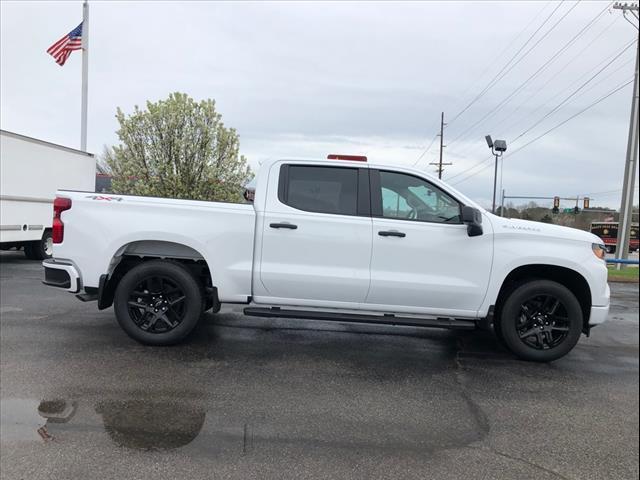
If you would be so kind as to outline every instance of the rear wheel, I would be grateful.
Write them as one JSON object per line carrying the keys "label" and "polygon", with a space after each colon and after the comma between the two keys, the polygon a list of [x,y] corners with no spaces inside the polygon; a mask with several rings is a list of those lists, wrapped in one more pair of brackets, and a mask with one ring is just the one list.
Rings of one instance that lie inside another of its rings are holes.
{"label": "rear wheel", "polygon": [[114,300],[114,308],[117,319],[120,325],[130,337],[143,344],[156,345],[169,345],[177,343],[184,339],[195,327],[203,311],[203,299],[201,287],[189,270],[180,264],[168,261],[155,260],[143,263],[131,269],[122,279],[116,289]]}
{"label": "rear wheel", "polygon": [[25,256],[30,259],[37,260],[43,260],[51,257],[53,252],[53,245],[52,234],[50,230],[45,230],[41,239],[36,241],[28,242],[25,244],[24,249]]}
{"label": "rear wheel", "polygon": [[553,361],[567,354],[578,342],[583,326],[583,316],[581,306],[572,292],[561,284],[547,280],[533,280],[518,287],[512,292],[504,303],[499,321],[499,331],[507,347],[520,358],[531,361],[546,362]]}

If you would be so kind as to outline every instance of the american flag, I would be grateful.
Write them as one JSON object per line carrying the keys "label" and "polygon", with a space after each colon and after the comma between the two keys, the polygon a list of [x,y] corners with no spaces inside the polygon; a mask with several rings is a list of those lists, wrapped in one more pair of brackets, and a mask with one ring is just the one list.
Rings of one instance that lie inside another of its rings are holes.
{"label": "american flag", "polygon": [[46,52],[52,55],[57,63],[62,66],[70,55],[72,51],[82,49],[82,22],[77,27],[53,44]]}

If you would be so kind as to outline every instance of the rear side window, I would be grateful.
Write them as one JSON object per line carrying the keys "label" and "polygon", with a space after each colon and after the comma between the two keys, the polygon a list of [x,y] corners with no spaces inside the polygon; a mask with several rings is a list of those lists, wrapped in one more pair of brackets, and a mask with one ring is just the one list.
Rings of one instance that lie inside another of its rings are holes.
{"label": "rear side window", "polygon": [[280,181],[278,196],[281,202],[294,208],[311,212],[346,215],[357,215],[358,169],[354,168],[330,167],[299,165],[286,165],[281,168]]}

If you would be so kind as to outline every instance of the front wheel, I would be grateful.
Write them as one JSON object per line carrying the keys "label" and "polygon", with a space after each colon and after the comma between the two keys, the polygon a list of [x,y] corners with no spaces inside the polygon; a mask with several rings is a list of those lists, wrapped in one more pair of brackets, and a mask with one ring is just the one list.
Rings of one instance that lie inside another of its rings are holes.
{"label": "front wheel", "polygon": [[549,362],[562,357],[572,350],[579,340],[583,327],[583,315],[581,307],[574,294],[561,284],[547,280],[532,280],[516,288],[505,301],[499,321],[501,335],[508,348],[516,355],[525,360],[541,362]]}
{"label": "front wheel", "polygon": [[120,325],[130,337],[141,343],[151,345],[169,345],[177,343],[184,339],[195,327],[203,311],[203,299],[201,286],[187,268],[175,262],[160,260],[154,260],[139,264],[126,273],[116,288],[114,306],[116,317]]}

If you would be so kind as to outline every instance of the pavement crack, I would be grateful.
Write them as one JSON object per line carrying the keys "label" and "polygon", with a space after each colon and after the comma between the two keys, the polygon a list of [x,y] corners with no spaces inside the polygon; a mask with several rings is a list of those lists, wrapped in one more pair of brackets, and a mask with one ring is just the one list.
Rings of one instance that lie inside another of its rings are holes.
{"label": "pavement crack", "polygon": [[525,459],[507,454],[508,453],[501,452],[489,446],[481,447],[472,446],[468,446],[468,448],[492,453],[498,456],[527,465],[541,471],[554,476],[562,480],[574,480],[554,470],[545,467]]}
{"label": "pavement crack", "polygon": [[490,429],[490,424],[487,415],[479,404],[472,398],[470,393],[466,387],[462,378],[464,368],[461,361],[460,356],[462,349],[462,339],[458,339],[456,343],[456,353],[454,357],[455,371],[454,375],[455,381],[459,388],[461,397],[465,400],[481,434],[481,438],[476,441],[483,441],[489,433]]}
{"label": "pavement crack", "polygon": [[[461,391],[461,395],[467,403],[483,434],[482,438],[477,441],[482,443],[488,435],[490,430],[490,421],[480,405],[472,398],[470,393],[464,384],[462,377],[464,370],[460,356],[464,346],[463,338],[459,338],[456,344],[456,353],[454,360],[456,369],[455,374],[456,381]],[[513,456],[503,452],[498,451],[492,447],[486,444],[482,446],[477,446],[467,445],[467,448],[483,451],[487,451],[499,456],[528,465],[536,469],[552,475],[562,480],[572,480],[560,473],[537,464],[525,459]]]}

